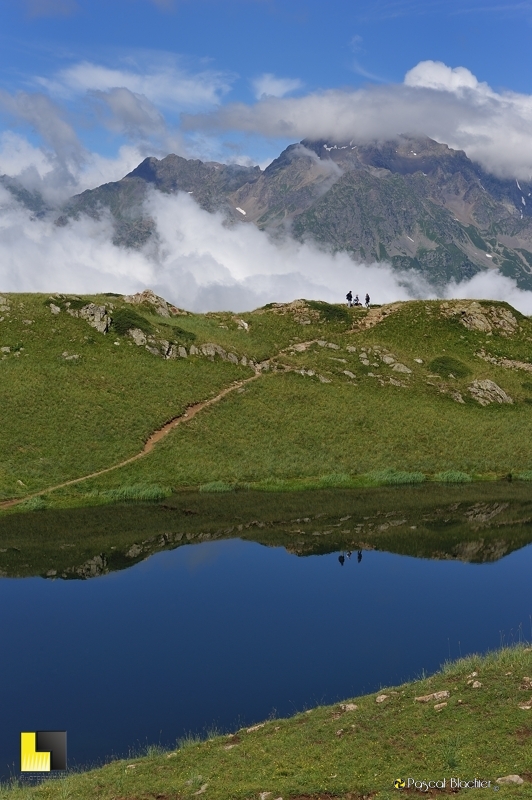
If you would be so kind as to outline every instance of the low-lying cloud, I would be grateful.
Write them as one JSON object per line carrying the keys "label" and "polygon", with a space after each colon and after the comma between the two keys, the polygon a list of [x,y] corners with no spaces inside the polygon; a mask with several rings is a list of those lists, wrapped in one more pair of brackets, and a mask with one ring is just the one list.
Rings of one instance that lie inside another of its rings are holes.
{"label": "low-lying cloud", "polygon": [[[156,222],[158,242],[141,251],[126,250],[112,244],[113,226],[110,217],[97,221],[84,217],[63,227],[55,226],[52,218],[36,220],[0,186],[0,289],[5,292],[128,293],[151,288],[179,306],[195,311],[223,310],[244,311],[272,302],[289,301],[301,297],[342,303],[348,289],[363,295],[368,291],[374,302],[383,303],[406,299],[436,297],[434,289],[414,272],[397,273],[387,264],[363,264],[355,262],[346,252],[333,254],[308,243],[300,243],[289,238],[276,242],[250,224],[225,225],[221,214],[210,214],[200,209],[188,195],[167,196],[153,191],[146,203],[146,210]],[[471,281],[449,285],[442,294],[447,297],[471,297],[506,300],[525,313],[532,314],[532,293],[519,290],[514,281],[492,271],[475,276]]]}

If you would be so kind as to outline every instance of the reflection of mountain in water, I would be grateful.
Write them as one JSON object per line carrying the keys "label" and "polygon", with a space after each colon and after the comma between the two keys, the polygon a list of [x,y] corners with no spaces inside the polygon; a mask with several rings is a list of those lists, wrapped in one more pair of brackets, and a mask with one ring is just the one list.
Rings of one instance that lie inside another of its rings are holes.
{"label": "reflection of mountain in water", "polygon": [[0,520],[0,575],[18,577],[37,575],[51,578],[86,579],[129,567],[155,553],[182,545],[222,539],[239,538],[271,546],[281,546],[298,557],[344,551],[379,550],[422,558],[451,559],[477,563],[492,562],[532,542],[532,502],[527,485],[494,483],[448,488],[441,486],[285,493],[240,492],[221,495],[181,493],[160,504],[111,506],[7,515]]}

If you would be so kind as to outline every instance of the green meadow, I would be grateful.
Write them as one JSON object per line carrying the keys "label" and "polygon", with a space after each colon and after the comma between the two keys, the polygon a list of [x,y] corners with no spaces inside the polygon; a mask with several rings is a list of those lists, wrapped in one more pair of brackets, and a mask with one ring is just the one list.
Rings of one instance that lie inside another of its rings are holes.
{"label": "green meadow", "polygon": [[[149,302],[133,306],[117,296],[6,295],[0,304],[0,401],[2,409],[2,435],[0,443],[0,499],[26,499],[26,509],[157,497],[186,488],[286,490],[432,481],[455,482],[532,477],[532,404],[531,321],[504,303],[460,301],[411,301],[368,311],[312,301],[274,305],[241,315],[227,313],[159,315]],[[122,463],[140,453],[151,434],[198,403],[215,400],[224,389],[229,392],[171,430],[147,455],[121,467]],[[91,302],[105,308],[112,321],[107,333],[98,332],[85,318],[70,315]],[[160,344],[173,348],[173,357],[163,356]],[[78,483],[53,491],[59,484],[79,479]],[[91,474],[111,468],[107,473],[90,479]],[[145,341],[132,338],[132,327]]]}

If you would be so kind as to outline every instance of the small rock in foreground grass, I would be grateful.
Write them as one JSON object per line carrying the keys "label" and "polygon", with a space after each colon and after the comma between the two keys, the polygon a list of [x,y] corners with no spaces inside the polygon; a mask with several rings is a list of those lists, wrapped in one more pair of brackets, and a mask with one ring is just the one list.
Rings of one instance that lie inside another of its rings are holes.
{"label": "small rock in foreground grass", "polygon": [[425,702],[423,703],[434,701],[439,701],[449,697],[451,692],[444,690],[427,695],[415,697],[415,701],[420,702]]}
{"label": "small rock in foreground grass", "polygon": [[518,775],[509,775],[496,779],[496,783],[503,785],[517,784],[519,785],[524,783],[523,779]]}

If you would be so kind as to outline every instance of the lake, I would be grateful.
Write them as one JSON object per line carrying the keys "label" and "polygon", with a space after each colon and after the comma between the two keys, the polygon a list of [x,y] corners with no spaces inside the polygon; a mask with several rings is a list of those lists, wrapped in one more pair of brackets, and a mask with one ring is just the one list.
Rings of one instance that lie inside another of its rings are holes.
{"label": "lake", "polygon": [[[412,489],[369,495],[328,492],[317,498],[179,498],[165,507],[84,510],[3,516],[0,530],[5,577],[0,580],[3,701],[0,734],[0,776],[18,775],[20,731],[67,729],[70,766],[87,766],[158,742],[171,748],[179,738],[216,728],[225,732],[274,716],[287,716],[302,709],[370,692],[435,671],[445,660],[532,638],[532,531],[527,488],[501,487],[488,494],[460,487],[432,497]],[[410,546],[432,553],[432,557],[415,557],[402,552]],[[65,567],[64,554],[75,564],[78,547],[83,566]],[[224,524],[235,514],[237,525],[219,529],[216,511]],[[94,537],[106,535],[108,554],[103,553]],[[101,560],[89,580],[86,564]],[[306,517],[290,517],[303,502]],[[153,524],[149,539],[138,539]],[[56,574],[50,569],[56,551]],[[126,556],[135,563],[124,569]],[[235,510],[249,502],[239,516]],[[121,547],[121,559],[112,553]]]}

